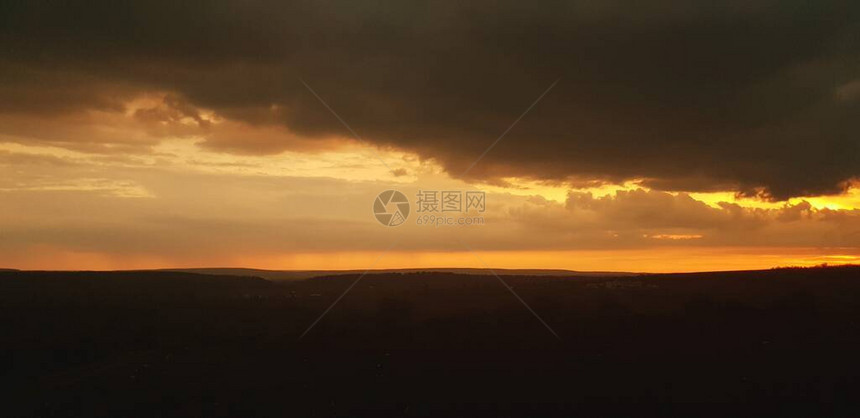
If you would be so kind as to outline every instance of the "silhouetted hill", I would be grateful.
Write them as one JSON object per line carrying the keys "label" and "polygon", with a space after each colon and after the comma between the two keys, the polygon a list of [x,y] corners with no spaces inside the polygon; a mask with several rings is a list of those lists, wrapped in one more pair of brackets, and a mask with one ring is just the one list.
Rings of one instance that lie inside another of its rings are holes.
{"label": "silhouetted hill", "polygon": [[742,409],[752,415],[856,415],[860,368],[860,267],[835,267],[827,268],[605,277],[503,276],[515,296],[494,276],[453,273],[392,273],[339,275],[302,280],[273,282],[257,278],[216,276],[171,272],[2,272],[0,276],[0,391],[6,395],[2,416],[349,416],[362,415],[557,416],[666,415],[725,416]]}
{"label": "silhouetted hill", "polygon": [[123,280],[127,283],[133,282],[140,283],[153,283],[165,280],[171,280],[175,283],[219,283],[223,284],[236,283],[265,282],[263,278],[246,275],[211,275],[189,272],[163,271],[153,270],[100,271],[47,271],[0,269],[0,279],[13,279],[17,278],[35,280],[56,280],[60,279],[81,280],[101,279],[107,281],[112,279]]}
{"label": "silhouetted hill", "polygon": [[103,272],[82,271],[66,272],[62,271],[2,271],[0,275],[0,301],[5,306],[31,304],[41,306],[48,304],[85,304],[96,305],[131,300],[157,300],[163,302],[169,299],[220,297],[232,297],[235,293],[245,291],[257,291],[269,288],[273,284],[263,278],[217,275],[204,275],[191,273],[140,271]]}
{"label": "silhouetted hill", "polygon": [[564,277],[568,276],[591,277],[622,276],[636,275],[638,273],[618,272],[583,272],[559,269],[493,269],[461,268],[394,269],[346,270],[269,270],[238,268],[192,268],[188,269],[170,269],[164,271],[189,272],[203,274],[220,275],[253,276],[265,278],[271,280],[300,280],[315,277],[362,274],[411,273],[450,273],[474,275],[489,275],[496,274],[504,276],[516,275],[537,276],[551,276]]}
{"label": "silhouetted hill", "polygon": [[209,275],[192,273],[149,271],[0,271],[0,285],[7,287],[39,287],[44,291],[60,288],[131,288],[140,289],[191,288],[202,286],[210,288],[217,287],[224,287],[269,286],[270,282],[262,278],[249,276]]}

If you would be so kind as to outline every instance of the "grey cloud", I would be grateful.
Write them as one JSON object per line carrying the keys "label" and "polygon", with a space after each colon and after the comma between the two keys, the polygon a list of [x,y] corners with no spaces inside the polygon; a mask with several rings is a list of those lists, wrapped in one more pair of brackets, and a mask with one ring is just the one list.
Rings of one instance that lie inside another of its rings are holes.
{"label": "grey cloud", "polygon": [[[256,2],[5,2],[0,10],[0,46],[5,50],[0,69],[7,82],[0,89],[0,111],[7,113],[48,114],[82,107],[111,109],[132,91],[170,91],[195,106],[211,109],[234,121],[261,126],[280,126],[310,139],[348,134],[298,80],[303,76],[368,142],[415,151],[439,161],[456,177],[553,81],[560,77],[560,83],[468,176],[488,181],[514,175],[548,180],[591,179],[614,182],[646,178],[657,189],[694,191],[729,190],[776,199],[840,192],[860,171],[858,105],[851,86],[860,73],[860,4],[836,0],[812,2],[765,0],[717,2],[664,0],[653,2],[472,2],[468,4],[428,2]],[[249,140],[239,135],[214,138],[209,145],[233,152],[278,152],[292,143],[275,135]]]}

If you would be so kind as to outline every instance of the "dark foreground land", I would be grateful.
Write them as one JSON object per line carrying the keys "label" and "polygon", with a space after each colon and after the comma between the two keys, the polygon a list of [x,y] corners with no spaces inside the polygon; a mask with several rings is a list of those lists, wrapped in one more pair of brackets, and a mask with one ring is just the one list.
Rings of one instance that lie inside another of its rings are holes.
{"label": "dark foreground land", "polygon": [[857,416],[855,405],[860,389],[860,268],[846,267],[609,278],[504,277],[561,338],[557,339],[495,277],[436,273],[366,275],[301,341],[297,338],[358,277],[354,275],[276,283],[257,278],[166,272],[78,273],[0,272],[0,416],[296,416],[568,416],[578,412],[588,416],[626,415],[757,416]]}

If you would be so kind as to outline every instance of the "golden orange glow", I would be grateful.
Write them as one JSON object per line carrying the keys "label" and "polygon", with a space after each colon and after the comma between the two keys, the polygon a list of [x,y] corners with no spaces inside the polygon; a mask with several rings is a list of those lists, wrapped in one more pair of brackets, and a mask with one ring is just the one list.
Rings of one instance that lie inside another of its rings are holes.
{"label": "golden orange glow", "polygon": [[825,196],[794,198],[781,202],[771,202],[753,198],[738,197],[734,192],[689,193],[690,196],[713,207],[719,207],[719,203],[724,202],[737,204],[741,206],[750,208],[773,209],[777,209],[786,205],[796,205],[805,201],[811,204],[814,209],[847,210],[860,209],[860,189],[855,185],[850,188],[842,195]]}
{"label": "golden orange glow", "polygon": [[485,268],[489,266],[508,269],[564,269],[582,271],[669,272],[718,271],[761,269],[783,266],[813,266],[825,263],[832,265],[860,263],[860,250],[846,249],[831,253],[825,250],[806,248],[788,250],[777,248],[653,248],[645,250],[578,251],[514,251],[440,252],[398,252],[383,254],[379,252],[322,254],[312,253],[248,260],[237,260],[238,265],[254,265],[272,269],[285,268],[305,270],[356,269],[384,269],[424,267],[429,268]]}
{"label": "golden orange glow", "polygon": [[640,250],[590,251],[519,251],[433,252],[355,252],[275,254],[252,257],[238,257],[216,258],[200,257],[184,258],[136,256],[112,257],[105,254],[67,251],[60,249],[43,247],[40,254],[22,258],[15,267],[23,269],[78,270],[96,270],[216,267],[244,267],[277,270],[343,270],[429,268],[485,268],[489,266],[502,269],[564,269],[578,271],[606,271],[656,273],[747,270],[780,267],[860,264],[860,250],[855,249],[775,248],[654,248]]}
{"label": "golden orange glow", "polygon": [[[768,268],[777,266],[856,263],[859,232],[860,188],[856,183],[843,195],[794,198],[780,203],[738,196],[732,191],[704,193],[661,192],[644,187],[643,179],[614,184],[585,180],[562,182],[508,176],[493,184],[469,183],[451,176],[439,162],[398,148],[370,147],[344,135],[308,140],[274,124],[255,125],[229,120],[211,110],[192,107],[161,91],[132,97],[121,111],[82,111],[51,119],[42,126],[32,119],[10,120],[20,126],[36,126],[40,137],[68,136],[75,144],[49,140],[27,141],[12,135],[0,135],[0,216],[0,231],[19,240],[0,251],[0,267],[35,269],[112,269],[225,266],[277,269],[324,269],[484,267],[469,251],[439,251],[450,246],[454,235],[474,246],[483,262],[492,267],[655,272]],[[395,230],[381,229],[370,215],[370,204],[377,193],[396,188],[412,198],[421,190],[481,190],[487,192],[486,224],[478,228],[442,231],[407,225]],[[373,264],[393,234],[406,242]],[[233,149],[237,142],[223,139],[243,137],[253,148]],[[184,247],[163,247],[181,239]],[[817,249],[824,244],[845,249]],[[284,110],[272,104],[273,115]]]}
{"label": "golden orange glow", "polygon": [[[742,197],[733,192],[694,192],[686,193],[692,198],[715,208],[720,208],[720,203],[731,203],[747,208],[772,209],[778,209],[788,205],[796,205],[806,201],[815,209],[846,210],[860,209],[860,186],[854,184],[843,194],[839,195],[793,198],[786,201],[774,202],[751,197]],[[512,177],[503,179],[514,187],[504,187],[489,185],[481,185],[481,189],[501,193],[508,193],[519,196],[539,196],[545,199],[561,203],[565,202],[569,192],[590,193],[596,198],[612,195],[619,191],[652,190],[641,185],[641,180],[633,180],[620,184],[606,184],[590,187],[579,188],[570,186],[566,184],[554,184],[526,179]],[[675,196],[681,193],[673,192]]]}

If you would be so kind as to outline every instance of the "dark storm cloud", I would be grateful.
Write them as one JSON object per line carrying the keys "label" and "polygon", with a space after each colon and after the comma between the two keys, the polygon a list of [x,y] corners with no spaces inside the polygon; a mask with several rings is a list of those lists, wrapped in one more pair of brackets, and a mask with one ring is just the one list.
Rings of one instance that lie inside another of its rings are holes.
{"label": "dark storm cloud", "polygon": [[[44,114],[82,108],[112,108],[132,91],[170,91],[194,106],[211,109],[224,117],[255,125],[282,125],[300,136],[319,137],[348,134],[298,80],[302,77],[368,141],[414,151],[440,161],[454,177],[461,174],[548,85],[560,77],[562,81],[468,175],[486,180],[515,175],[547,179],[645,180],[650,187],[669,190],[729,190],[778,198],[838,192],[860,172],[860,93],[859,3],[852,1],[662,1],[644,2],[471,2],[467,5],[394,1],[246,2],[5,2],[0,13],[2,48],[0,112]],[[221,149],[276,151],[283,148],[237,137],[229,144],[217,143]]]}

